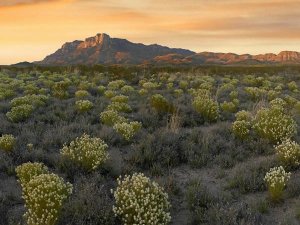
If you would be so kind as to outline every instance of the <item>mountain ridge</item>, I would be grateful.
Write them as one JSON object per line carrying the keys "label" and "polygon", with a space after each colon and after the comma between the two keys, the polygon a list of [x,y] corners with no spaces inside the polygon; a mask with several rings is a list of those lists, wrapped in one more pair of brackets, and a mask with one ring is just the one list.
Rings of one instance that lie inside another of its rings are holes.
{"label": "mountain ridge", "polygon": [[52,54],[48,55],[41,61],[35,62],[36,64],[45,65],[75,65],[80,64],[84,65],[107,64],[156,64],[160,65],[164,64],[187,65],[197,65],[216,64],[220,65],[243,64],[300,64],[300,53],[295,51],[282,51],[278,54],[270,53],[253,55],[249,54],[243,54],[212,52],[201,52],[197,53],[188,49],[176,48],[169,48],[169,47],[156,44],[147,45],[140,43],[135,43],[131,42],[126,39],[112,38],[107,33],[99,33],[95,36],[86,38],[84,41],[77,40],[63,44],[62,47]]}

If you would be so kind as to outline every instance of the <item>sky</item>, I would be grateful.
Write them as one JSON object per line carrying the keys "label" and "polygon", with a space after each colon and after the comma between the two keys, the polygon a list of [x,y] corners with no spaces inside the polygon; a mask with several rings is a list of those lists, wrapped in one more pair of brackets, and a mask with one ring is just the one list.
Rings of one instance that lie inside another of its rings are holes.
{"label": "sky", "polygon": [[81,40],[99,33],[107,33],[112,37],[125,38],[133,42],[148,44],[155,43],[172,47],[184,48],[199,52],[206,51],[244,53],[256,54],[273,52],[278,53],[283,50],[300,51],[300,0],[0,0],[0,65],[9,64],[25,61],[37,61],[54,52],[66,42],[76,40]]}

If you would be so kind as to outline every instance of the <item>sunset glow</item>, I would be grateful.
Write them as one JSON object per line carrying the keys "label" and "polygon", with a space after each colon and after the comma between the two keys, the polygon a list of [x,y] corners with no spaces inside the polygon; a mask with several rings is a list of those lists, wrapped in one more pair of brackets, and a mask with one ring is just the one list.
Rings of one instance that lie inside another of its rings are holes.
{"label": "sunset glow", "polygon": [[112,37],[125,38],[133,42],[139,42],[147,44],[156,43],[172,47],[185,48],[198,52],[206,51],[223,52],[248,53],[253,54],[271,52],[277,53],[282,50],[300,51],[300,0],[214,0],[210,1],[204,0],[142,0],[17,0],[0,0],[0,64],[9,64],[24,61],[33,61],[42,59],[59,48],[67,41],[80,40],[98,33],[107,33]]}

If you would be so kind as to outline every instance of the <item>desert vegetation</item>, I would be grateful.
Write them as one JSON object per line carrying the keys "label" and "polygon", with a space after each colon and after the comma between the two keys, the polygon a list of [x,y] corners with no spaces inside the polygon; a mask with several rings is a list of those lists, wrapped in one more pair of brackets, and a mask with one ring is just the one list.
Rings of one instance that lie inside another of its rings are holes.
{"label": "desert vegetation", "polygon": [[82,225],[153,224],[157,225],[170,224],[179,225],[208,224],[212,225],[265,224],[300,224],[300,136],[300,68],[296,66],[231,66],[207,66],[191,68],[179,67],[112,67],[93,66],[87,67],[40,67],[24,68],[4,67],[0,69],[0,224],[11,225],[19,224],[38,225]]}

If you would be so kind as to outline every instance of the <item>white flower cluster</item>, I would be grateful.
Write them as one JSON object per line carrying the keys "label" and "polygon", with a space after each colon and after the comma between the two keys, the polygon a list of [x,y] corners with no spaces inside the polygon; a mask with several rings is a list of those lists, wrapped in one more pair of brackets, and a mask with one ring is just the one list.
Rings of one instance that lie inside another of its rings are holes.
{"label": "white flower cluster", "polygon": [[34,177],[38,176],[39,175],[48,173],[48,168],[42,163],[36,163],[27,162],[29,163],[24,163],[16,168],[15,170],[18,178],[18,180],[21,186],[24,188],[29,181]]}
{"label": "white flower cluster", "polygon": [[279,158],[285,165],[290,166],[299,166],[300,164],[300,145],[294,141],[290,140],[291,139],[286,139],[280,144],[275,147],[276,152]]}
{"label": "white flower cluster", "polygon": [[149,178],[145,177],[144,174],[140,173],[138,174],[136,173],[131,176],[125,176],[122,181],[120,177],[118,180],[118,185],[117,189],[113,192],[115,199],[115,204],[113,208],[115,215],[121,219],[124,224],[129,225],[133,224],[144,225],[164,225],[169,224],[171,219],[169,211],[170,205],[168,200],[168,196],[159,185],[155,182],[151,182]]}
{"label": "white flower cluster", "polygon": [[93,103],[88,100],[79,100],[75,102],[76,109],[80,112],[86,112],[90,110],[93,107]]}
{"label": "white flower cluster", "polygon": [[108,159],[108,155],[107,150],[108,145],[102,140],[99,138],[91,138],[88,134],[84,134],[80,137],[78,137],[67,146],[66,143],[61,150],[61,154],[65,157],[77,163],[83,167],[88,170],[94,170],[97,168]]}
{"label": "white flower cluster", "polygon": [[127,122],[117,123],[113,126],[114,130],[115,130],[125,138],[125,140],[129,141],[134,135],[142,126],[143,125],[139,122],[135,121],[128,123]]}
{"label": "white flower cluster", "polygon": [[4,151],[8,152],[12,151],[14,147],[16,142],[16,138],[13,135],[9,134],[5,134],[0,137],[0,149],[4,150]]}
{"label": "white flower cluster", "polygon": [[264,180],[266,183],[268,187],[269,192],[272,200],[275,201],[279,200],[281,197],[284,189],[289,179],[290,179],[291,173],[285,171],[283,167],[281,166],[277,167],[271,168],[269,172],[267,172],[264,178]]}
{"label": "white flower cluster", "polygon": [[275,143],[292,137],[297,133],[297,125],[293,118],[289,115],[284,113],[284,112],[281,107],[278,107],[274,106],[276,107],[267,108],[263,108],[257,112],[257,113],[254,119],[254,123],[253,127],[257,133],[260,137],[265,138]]}
{"label": "white flower cluster", "polygon": [[40,225],[44,224],[51,225],[55,225],[63,203],[72,192],[72,184],[68,183],[69,182],[65,183],[63,179],[58,176],[54,174],[42,174],[35,177],[28,182],[23,193],[23,198],[25,201],[27,212],[24,214],[27,219],[27,225]]}
{"label": "white flower cluster", "polygon": [[63,179],[58,176],[54,174],[50,174],[47,168],[44,164],[40,163],[24,163],[16,168],[16,173],[19,179],[18,180],[22,187],[22,196],[25,202],[25,206],[27,210],[24,216],[27,220],[27,225],[42,225],[40,224],[54,225],[58,218],[62,205],[64,201],[72,192],[72,186],[69,182],[65,183]]}

